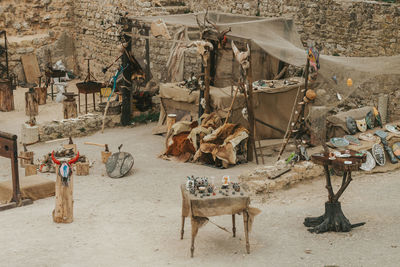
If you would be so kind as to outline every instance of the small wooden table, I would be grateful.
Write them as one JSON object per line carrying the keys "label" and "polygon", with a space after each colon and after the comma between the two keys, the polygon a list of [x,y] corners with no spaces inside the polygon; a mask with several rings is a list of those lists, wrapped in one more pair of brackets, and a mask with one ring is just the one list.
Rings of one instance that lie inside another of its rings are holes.
{"label": "small wooden table", "polygon": [[[208,217],[224,215],[232,215],[232,227],[233,237],[236,237],[235,215],[241,213],[243,214],[245,238],[246,238],[246,250],[248,254],[250,254],[249,233],[249,229],[251,229],[252,218],[258,214],[258,209],[249,207],[250,202],[250,198],[244,191],[242,196],[239,192],[232,193],[233,189],[229,189],[228,196],[218,193],[214,196],[212,195],[201,198],[199,193],[197,196],[189,193],[186,189],[185,185],[181,185],[182,199],[182,215],[181,238],[183,240],[184,230],[185,218],[190,216],[192,229],[191,246],[191,258],[194,254],[194,242],[199,229],[204,223],[208,221]],[[257,210],[255,213],[252,209]],[[223,192],[227,192],[224,189]]]}
{"label": "small wooden table", "polygon": [[[322,233],[329,231],[342,232],[347,232],[354,228],[365,224],[366,223],[351,224],[342,211],[339,199],[350,183],[352,181],[351,172],[359,170],[359,166],[366,161],[366,155],[358,152],[349,150],[350,157],[335,157],[331,159],[328,153],[314,154],[311,157],[312,162],[323,166],[326,178],[326,188],[328,192],[328,200],[325,204],[325,211],[324,215],[317,217],[309,217],[305,218],[304,224],[306,227],[310,227],[309,232]],[[333,167],[336,170],[343,171],[343,177],[341,187],[335,194],[332,187],[329,166]],[[341,154],[346,154],[345,151],[341,151]]]}

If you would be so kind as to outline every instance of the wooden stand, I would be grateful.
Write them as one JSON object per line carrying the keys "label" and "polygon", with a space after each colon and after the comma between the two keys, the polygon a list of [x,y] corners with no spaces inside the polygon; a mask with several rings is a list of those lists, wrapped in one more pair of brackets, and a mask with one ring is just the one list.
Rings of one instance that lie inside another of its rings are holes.
{"label": "wooden stand", "polygon": [[[325,204],[325,212],[322,216],[316,217],[309,217],[305,218],[304,223],[305,227],[310,227],[309,231],[313,233],[323,233],[328,231],[343,232],[348,232],[353,228],[364,225],[364,223],[351,224],[342,211],[339,199],[346,189],[352,180],[351,173],[353,171],[358,171],[362,163],[366,161],[366,155],[360,156],[354,151],[350,152],[351,157],[341,158],[336,158],[330,161],[328,153],[322,154],[314,154],[311,158],[314,163],[321,165],[323,165],[326,178],[326,188],[328,192],[328,200]],[[335,195],[333,190],[329,168],[331,165],[335,170],[339,170],[344,172],[341,186]]]}
{"label": "wooden stand", "polygon": [[84,163],[80,162],[79,161],[76,165],[76,175],[79,176],[85,176],[89,175],[89,163],[85,162]]}
{"label": "wooden stand", "polygon": [[25,168],[28,165],[33,164],[34,160],[34,152],[32,151],[28,151],[24,152],[20,152],[20,163],[21,167]]}
{"label": "wooden stand", "polygon": [[13,194],[11,202],[0,206],[0,211],[25,205],[31,204],[33,203],[31,199],[22,200],[21,197],[19,178],[18,165],[18,161],[17,154],[18,156],[17,141],[17,136],[3,132],[0,132],[0,156],[8,158],[11,160],[11,166],[12,182]]}
{"label": "wooden stand", "polygon": [[46,104],[47,92],[47,88],[45,87],[36,87],[35,90],[38,96],[38,103],[39,105],[43,105]]}
{"label": "wooden stand", "polygon": [[32,164],[29,164],[25,166],[25,176],[27,176],[36,175],[37,173],[37,166]]}
{"label": "wooden stand", "polygon": [[74,98],[72,101],[66,100],[63,101],[63,107],[64,119],[74,118],[78,117],[78,113],[76,101]]}
{"label": "wooden stand", "polygon": [[10,81],[0,81],[0,111],[8,112],[14,110],[14,99],[12,87]]}
{"label": "wooden stand", "polygon": [[67,185],[63,184],[62,179],[58,174],[59,170],[59,166],[57,166],[56,171],[57,175],[56,182],[56,203],[55,208],[53,211],[53,221],[56,223],[73,223],[73,175],[71,175],[70,180]]}

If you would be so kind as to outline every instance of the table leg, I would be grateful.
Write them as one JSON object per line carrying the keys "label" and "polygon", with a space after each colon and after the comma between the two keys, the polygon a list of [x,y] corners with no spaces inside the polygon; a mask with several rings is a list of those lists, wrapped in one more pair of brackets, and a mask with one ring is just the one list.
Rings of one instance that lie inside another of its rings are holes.
{"label": "table leg", "polygon": [[333,202],[333,199],[334,195],[332,187],[330,174],[329,171],[328,165],[324,165],[324,170],[326,178],[326,188],[328,191],[328,196],[329,202]]}
{"label": "table leg", "polygon": [[51,97],[53,101],[54,99],[54,89],[53,88],[54,82],[51,81]]}
{"label": "table leg", "polygon": [[249,237],[249,216],[247,211],[243,211],[244,228],[246,241],[246,248],[247,254],[250,254],[250,250]]}
{"label": "table leg", "polygon": [[93,93],[93,98],[94,112],[96,110],[95,103],[95,93]]}
{"label": "table leg", "polygon": [[184,230],[185,218],[186,217],[182,216],[181,231],[181,239],[182,241],[184,234]]}
{"label": "table leg", "polygon": [[328,168],[325,166],[325,173],[327,181],[327,185],[326,188],[328,189],[329,197],[329,201],[325,203],[325,212],[322,216],[316,217],[309,217],[305,218],[304,223],[305,227],[311,227],[308,231],[315,233],[323,233],[328,231],[343,232],[347,232],[356,227],[361,226],[365,224],[364,222],[355,224],[351,224],[349,220],[345,216],[342,211],[340,202],[338,201],[340,197],[346,189],[352,180],[351,176],[351,172],[345,171],[343,175],[342,184],[340,188],[336,194],[334,194],[331,186],[331,182]]}
{"label": "table leg", "polygon": [[191,221],[192,232],[191,243],[191,257],[195,256],[194,255],[194,246],[195,238],[198,232],[198,227],[199,227],[197,222],[192,216]]}
{"label": "table leg", "polygon": [[85,92],[85,114],[89,113],[88,112],[87,105],[87,95]]}
{"label": "table leg", "polygon": [[78,100],[79,110],[78,108],[79,112],[80,114],[81,112],[81,103],[80,98],[80,94],[78,91]]}
{"label": "table leg", "polygon": [[236,237],[236,233],[235,220],[235,214],[233,214],[232,217],[232,227],[233,237]]}

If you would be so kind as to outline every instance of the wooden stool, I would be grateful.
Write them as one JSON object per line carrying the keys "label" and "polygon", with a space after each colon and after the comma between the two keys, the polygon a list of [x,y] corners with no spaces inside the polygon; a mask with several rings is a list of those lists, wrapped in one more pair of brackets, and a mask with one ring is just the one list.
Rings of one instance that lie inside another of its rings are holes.
{"label": "wooden stool", "polygon": [[63,107],[64,119],[74,118],[78,117],[78,112],[75,96],[77,96],[76,94],[70,93],[65,93],[63,94],[67,97],[64,101],[63,99]]}

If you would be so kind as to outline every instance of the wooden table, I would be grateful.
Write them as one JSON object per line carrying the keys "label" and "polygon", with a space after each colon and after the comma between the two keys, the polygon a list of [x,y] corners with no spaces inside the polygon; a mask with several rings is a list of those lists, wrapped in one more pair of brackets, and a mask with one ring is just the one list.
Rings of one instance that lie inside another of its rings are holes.
{"label": "wooden table", "polygon": [[[194,254],[194,244],[199,228],[208,221],[208,217],[224,215],[232,215],[232,227],[233,237],[236,237],[235,215],[241,213],[243,214],[245,238],[246,240],[246,250],[248,254],[250,253],[249,234],[249,229],[251,229],[252,218],[258,213],[258,209],[249,207],[250,201],[250,197],[245,193],[241,194],[237,192],[233,195],[232,193],[233,189],[229,189],[229,196],[225,196],[217,192],[215,196],[212,195],[201,198],[199,194],[195,195],[191,194],[186,190],[185,185],[181,185],[182,199],[182,214],[181,237],[183,240],[184,230],[185,218],[190,216],[192,229],[191,244],[191,258]],[[252,209],[257,210],[255,213]],[[223,192],[227,192],[224,189]]]}
{"label": "wooden table", "polygon": [[95,99],[95,95],[96,93],[100,93],[100,100],[102,103],[102,99],[101,90],[102,84],[98,82],[92,81],[85,81],[83,82],[77,83],[76,86],[78,89],[78,97],[79,112],[80,114],[81,110],[80,94],[85,94],[85,114],[89,113],[88,112],[87,96],[88,94],[92,94],[93,96],[93,100],[94,110],[96,110]]}
{"label": "wooden table", "polygon": [[[347,232],[354,228],[365,224],[366,223],[351,224],[342,211],[339,199],[352,180],[351,172],[359,170],[359,166],[366,161],[366,155],[358,152],[350,150],[351,151],[341,151],[342,154],[350,154],[350,157],[338,157],[330,158],[328,153],[313,154],[310,159],[316,164],[323,165],[326,178],[326,188],[328,192],[328,200],[325,204],[325,211],[324,215],[317,217],[309,217],[305,218],[304,224],[306,227],[310,227],[309,232],[322,233],[329,231],[342,232]],[[333,191],[329,167],[332,167],[336,170],[343,171],[343,176],[341,186],[335,195]]]}

